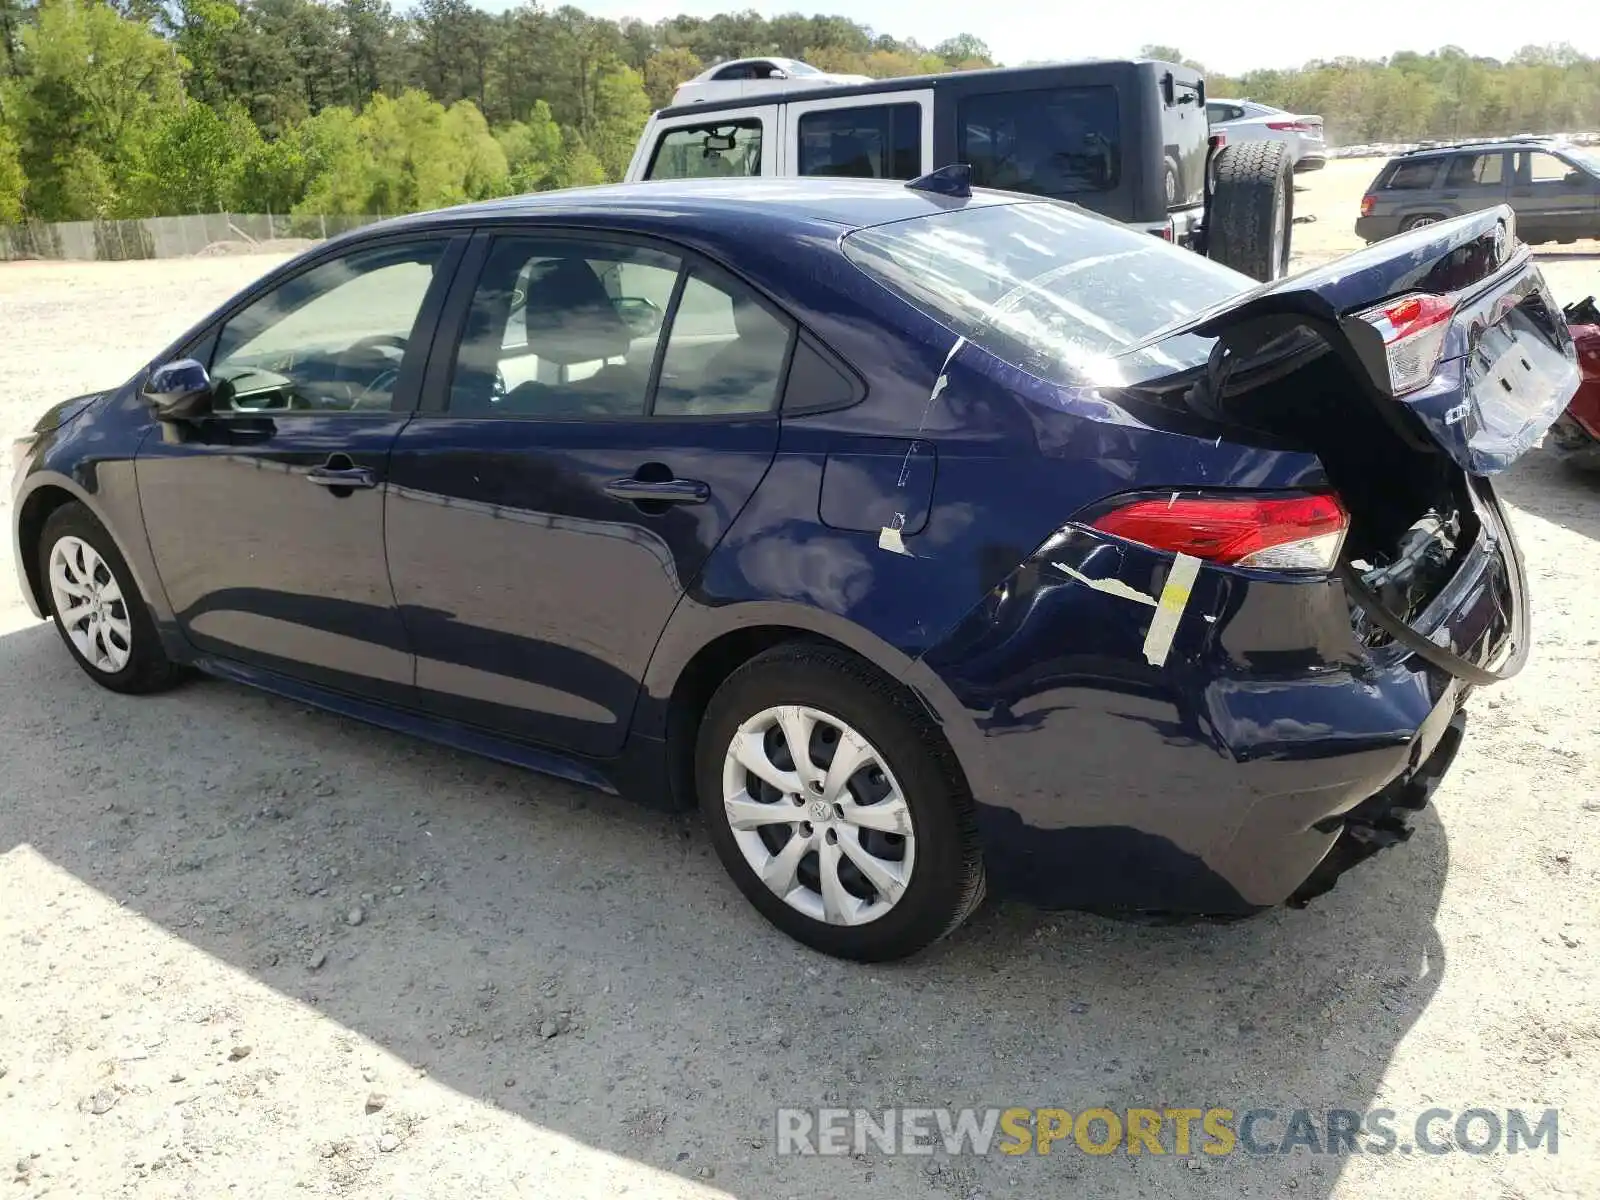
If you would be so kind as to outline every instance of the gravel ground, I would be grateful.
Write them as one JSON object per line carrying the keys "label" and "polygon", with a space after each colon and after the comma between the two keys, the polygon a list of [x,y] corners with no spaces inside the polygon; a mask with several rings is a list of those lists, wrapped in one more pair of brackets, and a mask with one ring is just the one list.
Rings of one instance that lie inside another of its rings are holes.
{"label": "gravel ground", "polygon": [[[1600,487],[1536,456],[1504,481],[1535,584],[1537,650],[1518,680],[1474,698],[1469,743],[1410,844],[1370,862],[1311,908],[1219,928],[1150,929],[991,904],[948,944],[909,965],[864,969],[813,956],[762,924],[724,877],[697,825],[212,681],[138,701],[96,690],[23,606],[8,572],[0,582],[0,1171],[15,1197],[365,1196],[930,1197],[1179,1196],[1504,1198],[1600,1195],[1600,968],[1596,881],[1600,876],[1600,710],[1591,699],[1600,649]],[[1049,1156],[778,1158],[773,1110],[832,1102],[876,1108],[893,1104],[1395,1109],[1401,1126],[1426,1107],[1560,1109],[1560,1154],[1091,1158],[1064,1144]],[[259,257],[138,264],[0,266],[0,434],[21,431],[50,400],[121,378],[147,353],[274,261]],[[1348,249],[1354,202],[1375,164],[1333,164],[1299,199],[1323,219],[1295,232],[1307,259]],[[1599,246],[1566,253],[1549,271],[1564,299],[1600,290]]]}

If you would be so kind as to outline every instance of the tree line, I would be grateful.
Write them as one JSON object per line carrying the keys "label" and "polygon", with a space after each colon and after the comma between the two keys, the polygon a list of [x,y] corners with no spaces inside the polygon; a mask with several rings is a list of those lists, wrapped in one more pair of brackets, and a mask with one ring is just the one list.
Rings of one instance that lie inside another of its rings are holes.
{"label": "tree line", "polygon": [[[1382,60],[1337,59],[1313,61],[1295,70],[1253,70],[1236,79],[1207,76],[1210,95],[1250,99],[1292,111],[1323,115],[1327,135],[1336,146],[1600,129],[1600,59],[1586,57],[1567,45],[1523,47],[1506,61],[1473,56],[1451,45],[1429,54],[1401,52]],[[1172,48],[1150,46],[1150,57],[1177,57]]]}
{"label": "tree line", "polygon": [[381,0],[0,0],[0,224],[26,217],[50,221],[225,211],[336,214],[395,213],[527,191],[619,179],[649,112],[667,103],[677,85],[719,60],[765,53],[805,59],[821,67],[883,77],[993,65],[981,41],[964,35],[931,49],[883,35],[842,17],[679,16],[651,24],[597,19],[572,6],[548,9],[531,2],[494,16],[462,0],[425,0],[403,13]]}
{"label": "tree line", "polygon": [[[527,191],[600,182],[621,177],[648,112],[667,103],[677,85],[719,60],[756,55],[794,56],[824,69],[887,77],[994,66],[984,42],[966,34],[932,47],[878,33],[845,17],[740,13],[645,22],[596,19],[577,8],[524,5],[492,15],[463,0],[424,0],[401,12],[385,0],[0,0],[0,223],[122,218],[220,211],[342,215],[402,212]],[[1600,63],[1561,48],[1523,51],[1506,64],[1449,50],[1372,62],[1345,60],[1208,81],[1212,95],[1239,94],[1325,115],[1331,136],[1347,141],[1600,126]],[[1147,47],[1162,57],[1181,58],[1176,49]]]}

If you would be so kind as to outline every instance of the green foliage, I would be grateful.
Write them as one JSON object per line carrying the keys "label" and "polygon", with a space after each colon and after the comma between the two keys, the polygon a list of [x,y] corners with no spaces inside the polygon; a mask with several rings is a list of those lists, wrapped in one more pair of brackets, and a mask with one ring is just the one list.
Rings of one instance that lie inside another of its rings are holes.
{"label": "green foliage", "polygon": [[23,219],[26,179],[21,163],[18,146],[10,131],[4,124],[0,124],[0,225],[16,224]]}
{"label": "green foliage", "polygon": [[555,169],[548,182],[551,188],[562,188],[598,185],[608,181],[608,176],[600,160],[587,146],[580,132],[570,127],[562,128],[562,149]]}
{"label": "green foliage", "polygon": [[128,181],[123,208],[140,215],[169,215],[236,210],[246,165],[263,146],[261,135],[241,106],[231,103],[218,110],[193,100],[165,118],[154,131]]}
{"label": "green foliage", "polygon": [[74,0],[48,0],[37,12],[35,23],[21,33],[23,70],[8,88],[7,119],[17,132],[23,166],[29,181],[29,209],[46,220],[119,215],[128,178],[137,172],[152,132],[182,103],[181,62],[173,48],[145,26],[124,19],[107,6]]}
{"label": "green foliage", "polygon": [[620,179],[626,171],[640,133],[652,110],[641,76],[631,68],[620,63],[612,63],[601,70],[595,87],[594,108],[589,127],[589,140],[595,155],[609,178]]}
{"label": "green foliage", "polygon": [[508,189],[511,194],[520,194],[548,189],[557,186],[553,181],[562,157],[563,147],[562,133],[545,101],[536,102],[526,122],[515,122],[497,132],[496,138],[507,161],[509,176]]}

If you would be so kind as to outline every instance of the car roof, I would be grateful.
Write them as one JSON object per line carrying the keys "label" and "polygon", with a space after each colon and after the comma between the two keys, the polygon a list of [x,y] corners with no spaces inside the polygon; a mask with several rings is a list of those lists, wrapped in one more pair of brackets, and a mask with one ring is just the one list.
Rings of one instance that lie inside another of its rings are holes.
{"label": "car roof", "polygon": [[[1132,60],[1094,59],[1035,64],[1024,67],[1001,67],[884,79],[861,83],[838,84],[806,89],[802,99],[807,102],[822,99],[890,93],[907,90],[970,86],[975,80],[981,85],[983,79],[1004,79],[1023,82],[1036,77],[1041,85],[1054,81],[1064,69],[1079,70],[1090,68],[1119,68],[1160,61],[1148,59]],[[746,107],[754,103],[786,103],[788,98],[755,99],[749,96],[723,98],[670,106],[659,111],[656,117],[673,117],[711,112],[724,107]]]}
{"label": "car roof", "polygon": [[638,182],[520,195],[394,218],[356,231],[363,234],[423,226],[453,226],[539,217],[558,223],[622,229],[666,221],[695,226],[702,232],[732,218],[747,236],[756,231],[779,236],[819,224],[837,226],[842,232],[963,207],[981,207],[1043,199],[975,188],[968,198],[954,199],[892,181],[827,178],[762,178],[758,177]]}
{"label": "car roof", "polygon": [[1566,144],[1560,138],[1535,136],[1468,141],[1421,147],[1401,152],[1394,156],[1395,160],[1424,158],[1454,154],[1465,151],[1499,151],[1530,147],[1557,148]]}

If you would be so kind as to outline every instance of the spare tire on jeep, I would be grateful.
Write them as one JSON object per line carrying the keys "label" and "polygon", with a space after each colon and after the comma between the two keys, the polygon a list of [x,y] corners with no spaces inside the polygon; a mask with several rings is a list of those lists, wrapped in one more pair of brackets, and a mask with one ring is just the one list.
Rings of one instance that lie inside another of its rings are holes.
{"label": "spare tire on jeep", "polygon": [[1214,185],[1206,218],[1206,256],[1261,281],[1271,281],[1287,273],[1293,217],[1293,165],[1284,143],[1265,140],[1238,143],[1224,147],[1214,158]]}

